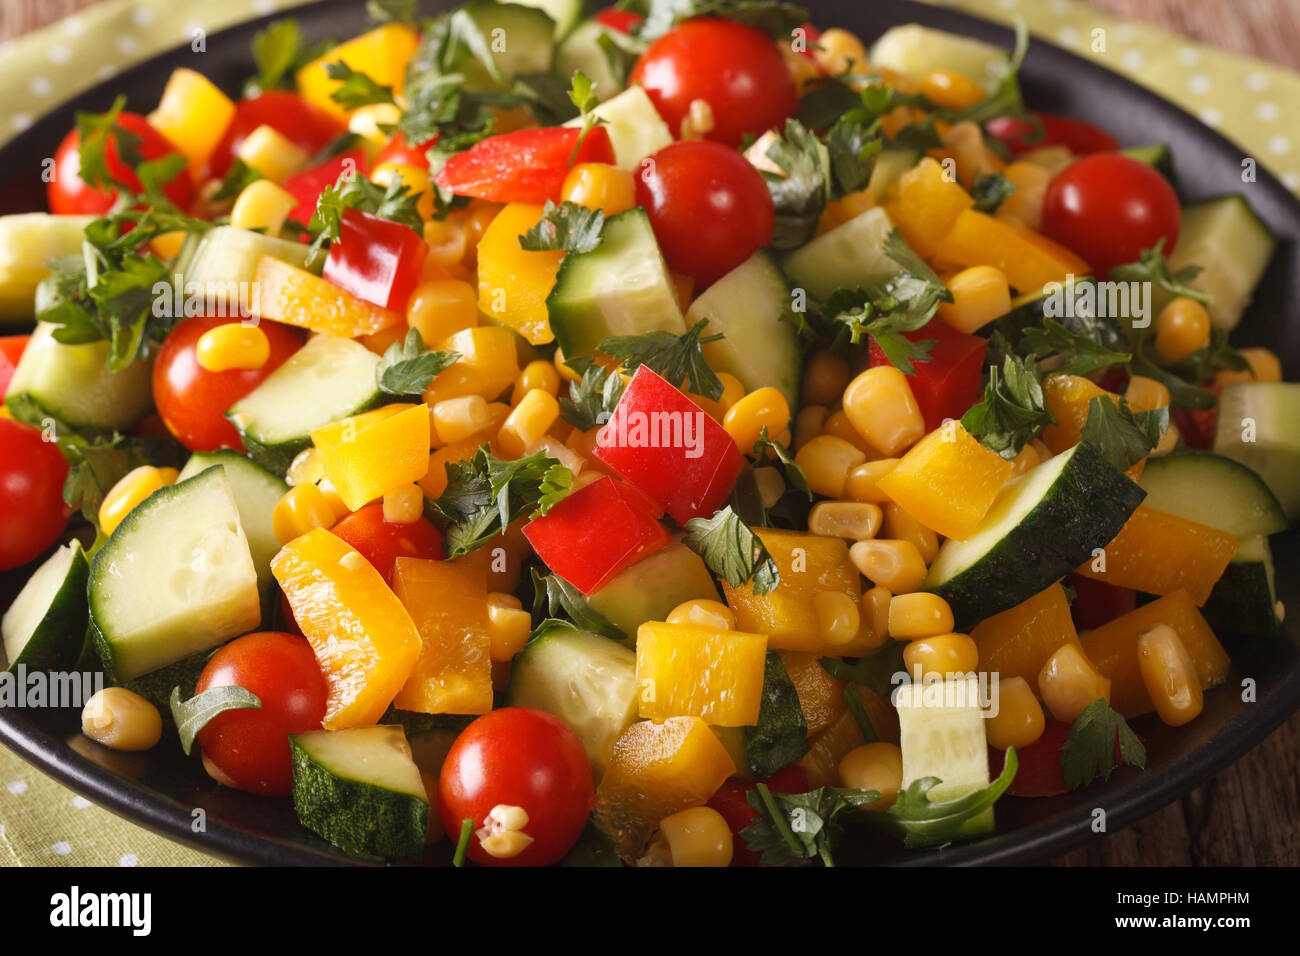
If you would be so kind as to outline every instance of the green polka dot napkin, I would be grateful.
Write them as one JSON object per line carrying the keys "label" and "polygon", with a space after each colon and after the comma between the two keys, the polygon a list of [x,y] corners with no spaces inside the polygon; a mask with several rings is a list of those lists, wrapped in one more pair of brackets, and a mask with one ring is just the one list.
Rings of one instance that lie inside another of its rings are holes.
{"label": "green polka dot napkin", "polygon": [[[1300,118],[1300,75],[1271,64],[1197,44],[1152,27],[1121,21],[1082,3],[1065,0],[929,0],[1004,22],[1021,15],[1034,34],[1093,58],[1174,101],[1232,139],[1281,177],[1289,188],[1300,190]],[[196,29],[211,33],[240,20],[296,6],[300,0],[110,0],[35,33],[0,45],[0,69],[6,94],[0,101],[0,142],[21,131],[46,110],[133,63],[192,38]],[[141,865],[208,865],[218,861],[150,833],[111,814],[44,776],[13,754],[0,747],[0,865],[136,866]]]}

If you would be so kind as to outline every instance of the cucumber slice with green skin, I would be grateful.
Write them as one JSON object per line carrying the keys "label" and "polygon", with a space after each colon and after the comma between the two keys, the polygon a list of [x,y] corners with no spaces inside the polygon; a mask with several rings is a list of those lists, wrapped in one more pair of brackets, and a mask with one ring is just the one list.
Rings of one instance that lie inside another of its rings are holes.
{"label": "cucumber slice with green skin", "polygon": [[688,328],[707,318],[704,336],[721,333],[725,338],[703,345],[703,355],[713,371],[731,373],[750,391],[766,386],[775,387],[781,391],[792,409],[797,407],[803,363],[802,349],[794,326],[781,318],[791,303],[791,291],[787,280],[769,253],[761,249],[739,266],[716,281],[691,303],[684,320]]}
{"label": "cucumber slice with green skin", "polygon": [[964,36],[914,24],[892,27],[879,37],[870,50],[868,61],[873,68],[887,67],[920,83],[931,72],[940,69],[951,70],[973,79],[992,92],[1007,71],[1010,58],[1005,49]]}
{"label": "cucumber slice with green skin", "polygon": [[[926,794],[932,802],[944,802],[957,799],[989,785],[988,748],[976,677],[958,677],[932,683],[910,683],[899,686],[893,697],[899,718],[903,789],[920,778],[935,777],[941,780]],[[960,837],[968,838],[991,832],[995,824],[991,808],[962,825]]]}
{"label": "cucumber slice with green skin", "polygon": [[213,467],[187,480],[160,488],[129,512],[92,561],[88,584],[92,635],[108,675],[119,684],[212,648],[237,635],[257,628],[261,614],[257,575],[224,468]]}
{"label": "cucumber slice with green skin", "polygon": [[[628,42],[625,36],[594,20],[588,20],[579,24],[559,45],[556,53],[555,74],[569,82],[579,70],[592,81],[594,93],[602,103],[620,93],[623,86],[619,75],[626,75],[635,59],[633,50],[624,50]],[[624,60],[618,73],[615,72],[615,62],[611,62],[612,57]],[[607,53],[606,44],[613,46]]]}
{"label": "cucumber slice with green skin", "polygon": [[[621,169],[636,172],[643,160],[674,141],[673,134],[642,87],[632,86],[598,105],[591,113],[604,121],[604,127],[609,136],[616,163]],[[566,126],[582,126],[581,118],[567,122]]]}
{"label": "cucumber slice with green skin", "polygon": [[899,148],[883,149],[878,155],[866,188],[875,202],[879,204],[885,202],[889,191],[904,173],[916,165],[921,157],[921,152],[915,149]]}
{"label": "cucumber slice with green skin", "polygon": [[153,406],[151,379],[153,357],[134,361],[116,373],[105,368],[110,346],[107,340],[67,346],[52,337],[56,327],[48,323],[38,323],[22,355],[5,394],[5,404],[33,403],[40,411],[73,428],[125,430],[140,420]]}
{"label": "cucumber slice with green skin", "polygon": [[422,854],[429,820],[429,804],[421,777],[401,726],[381,725],[337,730],[323,730],[289,735],[293,771],[292,798],[300,823],[353,856],[389,860],[416,859]]}
{"label": "cucumber slice with green skin", "polygon": [[311,445],[310,431],[327,424],[372,409],[385,399],[376,382],[376,370],[381,358],[355,340],[318,334],[229,410],[226,417],[235,425],[252,460],[277,474],[283,474],[297,454]]}
{"label": "cucumber slice with green skin", "polygon": [[1262,535],[1240,540],[1238,551],[1221,576],[1201,610],[1203,615],[1217,634],[1227,632],[1257,636],[1275,636],[1280,630],[1284,610],[1276,595],[1274,565],[1268,539]]}
{"label": "cucumber slice with green skin", "polygon": [[168,665],[126,682],[122,686],[138,694],[158,708],[165,724],[173,721],[170,706],[170,695],[173,688],[180,687],[182,701],[192,697],[199,677],[213,655],[213,651],[204,651],[200,653]]}
{"label": "cucumber slice with green skin", "polygon": [[685,601],[698,599],[719,600],[718,591],[713,579],[702,559],[683,543],[673,542],[625,569],[598,590],[587,597],[588,605],[634,640],[638,627],[646,621],[664,620],[672,610]]}
{"label": "cucumber slice with green skin", "polygon": [[553,39],[557,43],[569,35],[582,18],[584,13],[584,0],[515,0],[516,4],[537,9],[543,12],[553,21],[554,27]]}
{"label": "cucumber slice with green skin", "polygon": [[1159,143],[1150,145],[1126,148],[1119,152],[1124,155],[1150,166],[1158,171],[1173,183],[1175,181],[1171,150],[1168,144]]}
{"label": "cucumber slice with green skin", "polygon": [[1187,451],[1149,459],[1138,484],[1147,492],[1145,506],[1225,531],[1241,539],[1280,532],[1289,525],[1279,501],[1262,479],[1251,469],[1225,456],[1203,451]]}
{"label": "cucumber slice with green skin", "polygon": [[181,470],[178,480],[185,480],[213,466],[221,466],[224,470],[238,509],[240,524],[247,539],[259,580],[264,589],[273,581],[270,570],[270,562],[281,546],[273,530],[272,517],[275,508],[288,489],[287,482],[234,450],[223,450],[194,453]]}
{"label": "cucumber slice with green skin", "polygon": [[568,254],[561,264],[554,287],[547,300],[550,325],[567,359],[592,354],[605,337],[666,331],[679,336],[686,331],[674,284],[661,254],[644,208],[636,207],[606,219],[601,245],[589,252]]}
{"label": "cucumber slice with green skin", "polygon": [[86,584],[89,572],[89,563],[79,542],[74,540],[57,550],[32,574],[0,621],[5,654],[11,670],[22,664],[29,670],[65,671],[73,667],[81,653],[87,622]]}
{"label": "cucumber slice with green skin", "polygon": [[551,72],[554,56],[555,23],[549,15],[534,6],[517,3],[499,3],[494,0],[474,0],[464,4],[450,15],[471,20],[486,43],[495,70],[505,83],[498,83],[489,70],[477,57],[469,44],[454,39],[449,45],[442,64],[426,63],[418,51],[408,70],[408,78],[414,79],[415,71],[438,67],[442,73],[461,73],[464,77],[463,88],[473,90],[496,89],[507,85],[517,75]]}
{"label": "cucumber slice with green skin", "polygon": [[932,564],[922,589],[939,594],[951,605],[958,629],[964,633],[984,619],[1019,604],[1081,565],[1094,551],[1112,540],[1145,497],[1145,492],[1083,441],[1034,468],[1005,487],[973,535],[964,541],[945,540]]}
{"label": "cucumber slice with green skin", "polygon": [[1219,400],[1213,451],[1236,461],[1254,471],[1273,492],[1291,524],[1300,521],[1300,383],[1263,383],[1254,382],[1225,385]]}
{"label": "cucumber slice with green skin", "polygon": [[36,311],[33,307],[35,293],[38,285],[50,272],[48,264],[51,259],[80,254],[85,237],[84,230],[95,218],[90,216],[72,216],[41,213],[25,213],[0,216],[0,324],[12,321],[31,321]]}
{"label": "cucumber slice with green skin", "polygon": [[[188,301],[201,302],[223,296],[227,306],[223,314],[234,316],[244,314],[237,309],[241,299],[251,301],[258,264],[263,257],[269,256],[300,268],[306,267],[309,246],[230,226],[218,226],[205,234],[198,243],[183,272],[177,274]],[[205,308],[184,314],[208,314]],[[197,293],[192,299],[188,296],[192,288]]]}
{"label": "cucumber slice with green skin", "polygon": [[1235,193],[1190,204],[1183,208],[1178,244],[1169,256],[1171,268],[1177,270],[1189,265],[1199,265],[1203,270],[1190,284],[1210,294],[1214,300],[1207,308],[1215,326],[1229,331],[1237,325],[1249,304],[1254,290],[1264,273],[1276,247],[1275,237],[1242,196]]}
{"label": "cucumber slice with green skin", "polygon": [[884,254],[883,245],[893,226],[883,207],[875,207],[816,237],[784,258],[781,266],[797,288],[802,288],[815,298],[824,300],[837,290],[862,288],[874,281],[892,277],[902,272],[902,266]]}
{"label": "cucumber slice with green skin", "polygon": [[572,728],[582,742],[597,778],[602,777],[613,742],[638,717],[638,695],[635,654],[621,643],[559,622],[539,631],[513,660],[506,698],[509,705],[537,708],[561,718]]}

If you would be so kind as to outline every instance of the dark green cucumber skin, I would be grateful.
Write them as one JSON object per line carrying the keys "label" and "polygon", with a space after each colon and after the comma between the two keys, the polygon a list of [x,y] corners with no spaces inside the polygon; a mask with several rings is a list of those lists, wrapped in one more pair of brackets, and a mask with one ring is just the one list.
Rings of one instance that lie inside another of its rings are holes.
{"label": "dark green cucumber skin", "polygon": [[293,772],[292,794],[295,809],[302,824],[349,854],[359,858],[389,860],[414,860],[422,855],[429,819],[429,803],[415,796],[386,790],[382,799],[375,795],[376,787],[338,777],[315,762],[294,736],[289,735]]}
{"label": "dark green cucumber skin", "polygon": [[81,656],[84,645],[89,612],[86,591],[90,568],[84,552],[79,552],[73,562],[46,615],[16,659],[8,663],[12,671],[22,664],[28,671],[64,672],[75,669]]}
{"label": "dark green cucumber skin", "polygon": [[1087,444],[1082,443],[1037,507],[973,565],[942,584],[928,588],[948,601],[953,611],[957,629],[963,633],[989,617],[1023,602],[1076,569],[1092,556],[1093,549],[1103,547],[1115,537],[1147,493]]}
{"label": "dark green cucumber skin", "polygon": [[[312,446],[311,436],[269,444],[263,444],[250,434],[236,426],[248,457],[255,463],[281,477],[285,475],[291,463],[298,454]],[[384,397],[376,394],[372,399],[361,404],[342,417],[349,417],[373,410],[384,403]]]}
{"label": "dark green cucumber skin", "polygon": [[1255,561],[1229,563],[1201,610],[1202,614],[1215,632],[1265,637],[1276,636],[1281,630],[1275,611],[1275,598],[1270,589],[1263,562]]}
{"label": "dark green cucumber skin", "polygon": [[769,651],[766,656],[763,689],[757,726],[743,728],[745,744],[750,771],[756,779],[765,779],[796,760],[808,752],[807,725],[796,689],[777,651]]}
{"label": "dark green cucumber skin", "polygon": [[165,723],[171,721],[170,695],[173,688],[179,687],[182,699],[187,700],[193,696],[200,675],[216,650],[202,652],[126,682],[122,686],[146,699],[158,708]]}

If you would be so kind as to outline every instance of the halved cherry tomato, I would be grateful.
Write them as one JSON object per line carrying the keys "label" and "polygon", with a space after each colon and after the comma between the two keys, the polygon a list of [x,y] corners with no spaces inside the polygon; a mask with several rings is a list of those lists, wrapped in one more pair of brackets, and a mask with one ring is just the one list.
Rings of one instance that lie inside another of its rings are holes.
{"label": "halved cherry tomato", "polygon": [[1037,121],[1015,117],[997,117],[984,125],[988,134],[1004,143],[1015,156],[1048,146],[1064,146],[1076,155],[1115,151],[1122,145],[1106,130],[1089,123],[1040,111],[1030,111]]}
{"label": "halved cherry tomato", "polygon": [[[81,177],[80,132],[74,129],[67,134],[55,153],[53,174],[47,185],[47,199],[50,210],[57,214],[78,215],[103,215],[111,209],[117,197],[112,187],[93,187]],[[116,126],[139,138],[140,142],[134,147],[144,160],[155,160],[178,151],[166,137],[151,127],[142,115],[123,111],[117,116]],[[116,131],[108,135],[105,147],[105,162],[111,176],[137,192],[143,188],[134,170],[120,158]],[[187,170],[183,169],[164,187],[163,192],[178,208],[187,209],[193,198],[193,183]]]}
{"label": "halved cherry tomato", "polygon": [[356,549],[390,583],[396,560],[399,556],[441,560],[443,556],[441,532],[423,517],[412,523],[392,523],[384,520],[382,503],[372,503],[340,519],[330,530],[335,535]]}
{"label": "halved cherry tomato", "polygon": [[686,21],[653,42],[635,64],[628,83],[642,85],[674,135],[678,135],[694,101],[703,100],[711,109],[714,128],[705,134],[708,139],[734,147],[739,146],[745,134],[760,135],[770,128],[781,125],[798,107],[797,93],[783,57],[769,36],[756,28],[727,19],[707,18]]}
{"label": "halved cherry tomato", "polygon": [[63,486],[70,467],[55,443],[44,440],[41,430],[13,420],[0,418],[0,571],[16,568],[37,557],[54,543],[67,524],[68,514],[62,495]]}
{"label": "halved cherry tomato", "polygon": [[0,337],[0,397],[2,397],[7,389],[23,352],[30,338],[28,334]]}
{"label": "halved cherry tomato", "polygon": [[311,155],[317,154],[347,129],[333,117],[296,94],[285,91],[268,91],[258,96],[238,101],[233,119],[209,159],[205,173],[207,178],[221,178],[226,174],[242,141],[260,126],[269,125]]}
{"label": "halved cherry tomato", "polygon": [[571,166],[580,163],[614,163],[613,149],[606,130],[598,125],[589,130],[579,145],[581,130],[570,127],[551,127],[521,130],[487,137],[466,150],[451,156],[435,178],[438,186],[455,194],[498,202],[518,202],[544,204],[548,199],[559,203],[563,183]]}
{"label": "halved cherry tomato", "polygon": [[737,150],[709,141],[681,141],[668,145],[643,161],[636,182],[636,203],[645,207],[664,256],[673,270],[695,278],[698,289],[707,286],[772,241],[775,219],[773,200],[761,175]]}
{"label": "halved cherry tomato", "polygon": [[739,833],[757,818],[758,813],[748,802],[747,795],[756,788],[757,782],[762,782],[773,792],[794,794],[806,792],[809,788],[806,771],[797,765],[789,765],[763,781],[745,781],[734,778],[727,780],[709,800],[707,805],[723,816],[733,834],[732,866],[759,866],[760,854],[750,850]]}
{"label": "halved cherry tomato", "polygon": [[220,325],[241,320],[237,318],[202,316],[184,320],[171,331],[161,347],[152,372],[152,385],[155,405],[169,431],[188,448],[197,452],[226,448],[244,451],[243,445],[235,428],[224,416],[230,407],[259,384],[295,352],[302,345],[298,333],[290,327],[264,320],[258,324],[270,342],[270,356],[261,368],[211,372],[199,365],[195,353],[197,341],[206,331]]}
{"label": "halved cherry tomato", "polygon": [[505,707],[479,717],[464,730],[450,748],[440,773],[438,809],[445,831],[454,843],[465,819],[472,820],[476,831],[485,826],[492,809],[499,806],[523,808],[529,819],[521,831],[532,840],[519,854],[502,858],[486,852],[477,833],[469,840],[468,856],[477,863],[492,866],[544,866],[559,861],[580,837],[595,801],[591,767],[581,741],[562,719],[533,708]]}
{"label": "halved cherry tomato", "polygon": [[195,688],[196,695],[214,687],[241,686],[258,697],[262,708],[228,710],[211,719],[197,734],[205,769],[222,784],[266,796],[287,796],[291,791],[292,771],[288,734],[320,729],[328,695],[327,683],[309,643],[303,637],[279,632],[257,632],[240,637],[218,650],[205,666]]}

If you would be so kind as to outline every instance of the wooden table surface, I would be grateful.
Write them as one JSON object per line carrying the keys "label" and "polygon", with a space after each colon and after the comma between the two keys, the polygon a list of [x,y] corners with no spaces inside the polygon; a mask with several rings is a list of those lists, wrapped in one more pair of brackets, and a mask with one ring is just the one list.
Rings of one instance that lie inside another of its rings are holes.
{"label": "wooden table surface", "polygon": [[[1049,861],[1053,865],[1139,865],[1152,866],[1225,865],[1300,865],[1300,717],[1298,713],[1251,753],[1184,798],[1128,828]],[[1300,0],[1090,0],[1094,5],[1114,15],[1154,24],[1200,41],[1300,69]],[[17,36],[92,5],[96,0],[0,0],[0,41]]]}

